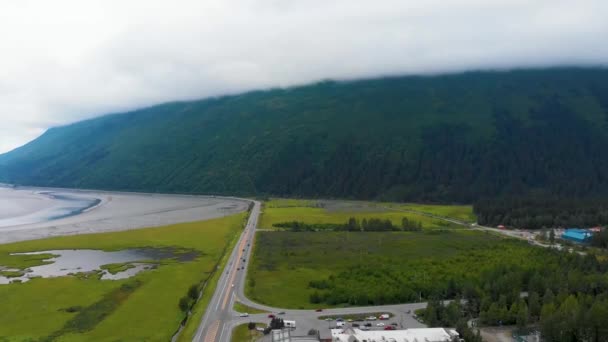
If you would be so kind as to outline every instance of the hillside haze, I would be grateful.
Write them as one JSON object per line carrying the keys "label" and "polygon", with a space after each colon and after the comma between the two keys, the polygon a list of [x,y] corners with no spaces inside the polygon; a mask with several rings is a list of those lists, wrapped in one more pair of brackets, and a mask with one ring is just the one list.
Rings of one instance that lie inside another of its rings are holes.
{"label": "hillside haze", "polygon": [[37,139],[20,148],[0,156],[0,182],[32,185],[160,192],[213,193],[249,195],[262,194],[316,197],[333,197],[420,201],[471,202],[483,197],[529,193],[548,193],[576,197],[608,194],[608,69],[560,68],[503,72],[479,72],[427,77],[398,77],[348,82],[325,82],[294,88],[252,92],[236,96],[165,104],[121,114],[110,115],[51,129]]}

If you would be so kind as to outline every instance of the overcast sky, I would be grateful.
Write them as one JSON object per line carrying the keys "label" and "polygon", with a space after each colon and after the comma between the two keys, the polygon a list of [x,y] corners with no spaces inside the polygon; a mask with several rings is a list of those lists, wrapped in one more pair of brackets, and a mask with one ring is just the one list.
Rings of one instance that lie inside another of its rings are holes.
{"label": "overcast sky", "polygon": [[8,1],[0,1],[0,153],[23,144],[43,133],[47,128],[110,112],[125,110],[172,100],[198,98],[273,86],[286,86],[330,78],[348,79],[381,75],[432,73],[477,69],[562,65],[605,65],[608,60],[608,0],[280,0],[112,1],[74,0]]}

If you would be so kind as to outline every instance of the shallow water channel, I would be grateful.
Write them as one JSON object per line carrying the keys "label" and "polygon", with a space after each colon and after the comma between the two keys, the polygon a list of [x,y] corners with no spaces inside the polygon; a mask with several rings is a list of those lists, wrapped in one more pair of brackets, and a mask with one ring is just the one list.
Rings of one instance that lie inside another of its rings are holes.
{"label": "shallow water channel", "polygon": [[[142,271],[157,267],[155,262],[163,259],[176,258],[182,261],[193,260],[197,254],[192,252],[178,254],[170,249],[141,248],[116,251],[109,251],[82,249],[72,250],[53,250],[24,253],[14,253],[10,255],[29,255],[50,254],[54,256],[44,260],[47,264],[27,268],[22,276],[12,277],[0,276],[0,284],[8,284],[15,281],[26,282],[32,278],[39,277],[45,278],[65,276],[81,273],[98,273],[101,279],[122,279],[131,277]],[[100,268],[102,265],[115,264],[125,264],[129,265],[112,274],[109,270]],[[0,267],[0,271],[19,271],[14,269]]]}

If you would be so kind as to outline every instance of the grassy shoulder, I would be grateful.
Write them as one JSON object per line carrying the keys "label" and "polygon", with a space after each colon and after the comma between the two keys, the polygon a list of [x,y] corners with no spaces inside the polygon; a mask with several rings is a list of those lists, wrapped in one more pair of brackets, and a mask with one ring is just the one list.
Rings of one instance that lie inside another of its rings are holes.
{"label": "grassy shoulder", "polygon": [[[64,341],[95,341],[118,337],[123,340],[169,340],[185,314],[178,307],[179,298],[186,294],[190,286],[198,283],[211,272],[225,246],[242,228],[244,213],[233,216],[206,221],[111,233],[70,236],[0,245],[0,264],[14,257],[9,253],[64,249],[92,249],[115,250],[143,247],[172,247],[192,249],[200,252],[199,257],[189,262],[181,262],[174,260],[163,260],[156,269],[143,272],[132,278],[114,281],[80,277],[62,277],[43,279],[33,279],[25,283],[5,285],[0,285],[0,308],[5,314],[0,316],[0,336],[7,336],[15,340],[43,340],[52,337]],[[42,259],[28,260],[18,259],[11,266],[23,267],[40,263]],[[109,269],[115,271],[125,266],[108,264]],[[129,329],[124,329],[124,322],[129,322]]]}
{"label": "grassy shoulder", "polygon": [[465,230],[454,230],[415,232],[404,232],[258,232],[246,290],[251,299],[271,306],[308,309],[312,308],[386,304],[418,301],[432,295],[449,296],[453,286],[475,280],[485,271],[499,265],[542,264],[545,251],[522,242],[503,238],[481,232]]}
{"label": "grassy shoulder", "polygon": [[[360,221],[373,218],[384,220],[389,220],[395,225],[399,226],[404,218],[420,223],[424,229],[460,228],[462,227],[442,220],[411,212],[399,211],[406,208],[396,204],[356,201],[326,201],[279,199],[271,199],[265,203],[259,226],[262,229],[277,229],[275,225],[282,223],[296,221],[308,224],[345,224],[351,217]],[[472,214],[472,206],[432,206],[428,205],[415,208],[441,216],[454,215],[455,218],[468,217]],[[390,210],[391,206],[397,210]]]}
{"label": "grassy shoulder", "polygon": [[[249,324],[242,324],[235,327],[232,333],[231,342],[252,342],[256,341],[263,336],[263,333],[258,331],[254,329],[250,330],[249,328]],[[266,327],[266,324],[256,323],[256,327],[262,327],[262,328]]]}
{"label": "grassy shoulder", "polygon": [[258,309],[248,306],[237,301],[236,301],[233,306],[233,310],[240,313],[256,314],[263,313],[268,313],[268,311]]}

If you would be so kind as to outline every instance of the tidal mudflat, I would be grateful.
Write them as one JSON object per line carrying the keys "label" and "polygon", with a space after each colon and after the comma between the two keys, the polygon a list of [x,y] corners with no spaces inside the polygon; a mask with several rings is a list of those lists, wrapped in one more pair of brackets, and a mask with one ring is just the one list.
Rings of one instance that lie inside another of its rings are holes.
{"label": "tidal mudflat", "polygon": [[249,203],[239,200],[215,197],[176,195],[131,193],[56,189],[30,188],[0,188],[0,244],[19,241],[38,239],[56,236],[116,231],[212,219],[232,215],[246,210]]}

